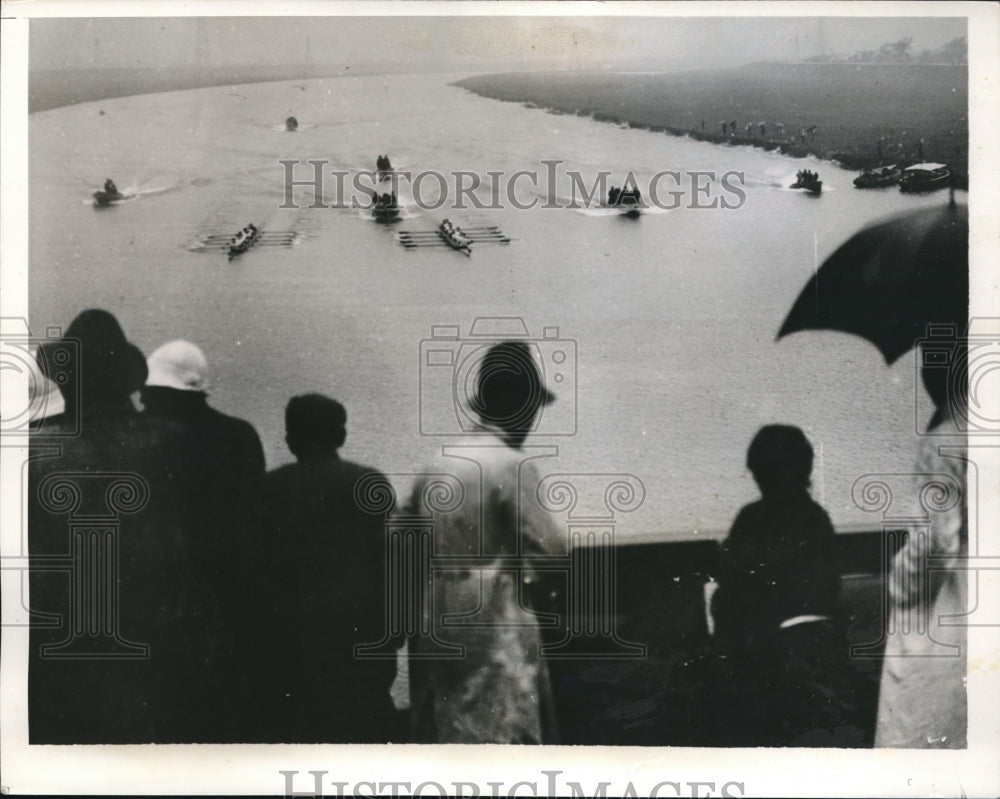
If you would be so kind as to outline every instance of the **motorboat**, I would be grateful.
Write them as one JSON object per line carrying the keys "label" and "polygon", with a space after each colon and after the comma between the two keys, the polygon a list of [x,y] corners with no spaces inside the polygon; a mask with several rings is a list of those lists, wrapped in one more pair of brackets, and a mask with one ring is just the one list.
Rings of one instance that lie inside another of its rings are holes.
{"label": "motorboat", "polygon": [[890,165],[864,170],[859,176],[854,179],[854,186],[857,188],[881,188],[896,185],[900,182],[904,171],[897,165]]}
{"label": "motorboat", "polygon": [[125,200],[127,196],[116,190],[112,192],[101,190],[93,192],[94,205],[98,207],[106,207],[114,203]]}
{"label": "motorboat", "polygon": [[949,187],[951,177],[949,167],[943,164],[933,163],[920,163],[908,167],[903,170],[900,185],[900,191],[908,193],[930,192]]}
{"label": "motorboat", "polygon": [[295,132],[298,128],[299,124],[295,116],[289,116],[285,121],[285,127],[286,131],[291,132]]}
{"label": "motorboat", "polygon": [[102,189],[93,192],[93,197],[95,206],[100,207],[107,207],[113,203],[122,201],[126,199],[126,195],[120,192],[112,179],[108,178],[105,183]]}
{"label": "motorboat", "polygon": [[795,182],[789,187],[792,189],[800,189],[814,195],[819,195],[822,190],[822,182],[819,178],[818,173],[808,170],[800,170],[797,174]]}
{"label": "motorboat", "polygon": [[391,193],[387,192],[380,194],[373,192],[374,205],[373,206],[373,216],[377,222],[387,223],[394,222],[399,220],[401,210],[395,192]]}
{"label": "motorboat", "polygon": [[609,189],[608,198],[608,207],[622,210],[624,216],[634,219],[639,217],[641,204],[641,195],[638,188],[627,189],[614,186]]}

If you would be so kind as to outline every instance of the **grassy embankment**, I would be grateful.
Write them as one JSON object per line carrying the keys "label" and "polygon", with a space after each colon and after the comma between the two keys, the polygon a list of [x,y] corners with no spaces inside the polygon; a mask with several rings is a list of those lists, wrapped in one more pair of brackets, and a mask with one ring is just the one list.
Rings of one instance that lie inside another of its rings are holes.
{"label": "grassy embankment", "polygon": [[[480,95],[620,124],[720,143],[757,146],[797,156],[815,155],[858,170],[879,165],[878,142],[884,136],[883,152],[886,161],[938,161],[950,164],[961,185],[967,183],[968,125],[967,66],[916,65],[760,63],[733,70],[691,71],[648,74],[586,73],[518,73],[475,76],[455,84]],[[802,141],[799,132],[814,126],[816,130]],[[724,135],[721,122],[737,122]],[[746,124],[754,124],[748,135]],[[776,125],[783,123],[783,135]]]}

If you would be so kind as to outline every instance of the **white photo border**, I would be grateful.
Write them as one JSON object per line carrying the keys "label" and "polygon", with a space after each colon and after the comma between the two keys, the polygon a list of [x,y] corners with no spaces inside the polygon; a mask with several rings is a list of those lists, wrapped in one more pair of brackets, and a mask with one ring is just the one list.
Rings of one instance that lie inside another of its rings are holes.
{"label": "white photo border", "polygon": [[[477,786],[484,795],[545,795],[553,780],[562,794],[570,793],[569,781],[577,782],[589,796],[604,782],[608,795],[647,795],[656,785],[661,796],[858,796],[999,795],[1000,775],[996,755],[1000,745],[1000,625],[969,628],[969,748],[964,751],[854,750],[761,750],[613,747],[160,745],[156,746],[28,746],[27,741],[27,628],[6,626],[19,621],[18,570],[3,570],[3,645],[0,659],[0,776],[6,790],[16,794],[281,794],[286,787],[284,772],[292,772],[293,791],[311,794],[318,771],[324,795],[377,792],[378,784],[407,783],[425,795],[438,795],[438,784],[452,793]],[[27,74],[31,18],[119,16],[372,16],[525,15],[614,17],[623,16],[864,16],[967,17],[969,38],[970,170],[969,203],[972,209],[971,317],[998,317],[998,271],[1000,155],[995,136],[1000,127],[1000,9],[993,4],[904,2],[728,3],[424,2],[295,2],[283,4],[228,0],[177,3],[122,1],[87,3],[44,1],[28,3],[5,2],[0,33],[0,86],[2,102],[2,185],[0,189],[0,317],[27,317],[28,265],[28,107]],[[0,453],[0,553],[17,553],[25,488],[20,483],[27,442],[12,441]],[[981,448],[980,540],[992,544],[1000,568],[1000,546],[996,545],[1000,504],[998,446],[986,440]],[[28,386],[15,375],[3,374],[3,407],[19,407]],[[983,570],[978,578],[994,609],[1000,590],[1000,572]]]}

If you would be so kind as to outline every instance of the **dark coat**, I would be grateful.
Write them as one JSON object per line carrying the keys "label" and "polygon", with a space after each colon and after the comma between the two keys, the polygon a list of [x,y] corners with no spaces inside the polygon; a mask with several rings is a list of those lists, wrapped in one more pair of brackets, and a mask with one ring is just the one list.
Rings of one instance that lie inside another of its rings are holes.
{"label": "dark coat", "polygon": [[805,491],[789,497],[761,499],[741,509],[723,545],[718,581],[719,587],[712,601],[717,637],[733,640],[743,640],[769,634],[784,620],[803,614],[831,615],[836,613],[840,590],[840,578],[834,545],[834,529],[826,512]]}
{"label": "dark coat", "polygon": [[148,385],[142,389],[141,395],[145,416],[173,420],[191,427],[198,434],[202,459],[198,460],[206,470],[198,479],[225,480],[245,496],[252,496],[265,470],[265,460],[260,438],[252,425],[244,420],[229,416],[209,406],[205,393]]}
{"label": "dark coat", "polygon": [[222,653],[233,650],[217,588],[205,572],[200,545],[204,530],[198,518],[197,443],[184,426],[167,420],[143,418],[124,405],[122,410],[88,413],[82,420],[80,436],[61,436],[65,425],[58,420],[45,422],[33,435],[29,468],[28,535],[32,567],[30,608],[34,612],[29,667],[29,739],[32,744],[66,744],[206,742],[224,738],[218,726],[232,711]]}
{"label": "dark coat", "polygon": [[[715,693],[720,746],[758,746],[861,745],[855,724],[853,689],[849,677],[846,637],[839,621],[840,576],[834,544],[834,530],[826,512],[805,492],[779,498],[768,497],[741,509],[722,548],[718,588],[712,603],[717,654]],[[782,629],[781,623],[802,616],[827,616],[826,621],[807,621]]]}
{"label": "dark coat", "polygon": [[183,466],[185,479],[191,484],[190,503],[192,522],[200,532],[196,536],[199,566],[221,602],[217,611],[223,617],[226,628],[225,640],[233,645],[230,649],[217,651],[217,668],[231,677],[225,687],[234,706],[229,731],[222,731],[226,741],[241,742],[253,717],[252,659],[240,646],[256,623],[249,597],[257,590],[248,574],[252,566],[252,553],[247,550],[248,531],[255,524],[254,507],[265,471],[265,459],[260,439],[254,427],[244,420],[227,415],[209,406],[205,393],[157,386],[145,386],[141,392],[145,418],[178,424],[191,447]]}
{"label": "dark coat", "polygon": [[398,738],[393,728],[396,714],[389,692],[397,671],[392,647],[383,659],[361,659],[355,656],[354,646],[381,642],[387,633],[386,528],[387,508],[380,513],[366,511],[355,497],[355,487],[362,478],[379,478],[388,487],[388,481],[372,469],[333,457],[283,466],[267,474],[261,496],[262,540],[258,541],[259,571],[253,584],[260,587],[261,610],[256,639],[262,714],[261,729],[264,740],[272,742],[386,742]]}
{"label": "dark coat", "polygon": [[186,479],[193,484],[195,505],[191,508],[203,530],[200,542],[205,559],[205,567],[227,594],[234,613],[244,613],[246,583],[242,575],[246,568],[246,528],[252,521],[253,508],[265,471],[265,459],[260,439],[255,429],[246,421],[221,413],[208,405],[205,393],[147,386],[141,390],[145,418],[176,423],[193,443],[184,467]]}

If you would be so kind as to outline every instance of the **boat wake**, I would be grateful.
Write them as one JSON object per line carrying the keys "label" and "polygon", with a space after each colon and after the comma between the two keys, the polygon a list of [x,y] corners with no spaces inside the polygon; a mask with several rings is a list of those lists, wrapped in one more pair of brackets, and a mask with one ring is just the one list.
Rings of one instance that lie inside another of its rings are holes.
{"label": "boat wake", "polygon": [[[802,188],[791,188],[797,179],[797,172],[792,172],[785,175],[776,177],[768,175],[761,178],[755,178],[751,176],[745,176],[743,182],[744,186],[767,188],[785,192],[800,193],[808,191]],[[836,191],[836,187],[831,186],[824,182],[822,188],[823,193]]]}
{"label": "boat wake", "polygon": [[[569,209],[590,217],[613,217],[624,216],[627,209],[606,207],[580,207]],[[644,205],[638,208],[641,216],[649,216],[664,215],[670,213],[672,209],[661,207],[654,205]]]}
{"label": "boat wake", "polygon": [[400,205],[396,214],[391,219],[379,218],[371,207],[366,207],[350,210],[356,210],[357,217],[362,220],[382,225],[404,221],[417,219],[423,216],[425,212],[418,210],[412,210],[408,207]]}
{"label": "boat wake", "polygon": [[290,130],[285,123],[280,123],[276,124],[266,124],[265,127],[270,130],[278,132],[287,132],[292,133],[304,130],[312,129],[318,127],[317,123],[299,123],[297,127],[293,130]]}
{"label": "boat wake", "polygon": [[177,188],[177,184],[172,184],[172,185],[152,187],[145,189],[139,189],[135,194],[135,198],[137,198],[159,194],[165,193],[173,190]]}
{"label": "boat wake", "polygon": [[[806,188],[791,188],[791,183],[794,183],[794,176],[788,185],[777,185],[775,188],[780,191],[795,193],[810,193]],[[836,187],[830,186],[824,182],[822,188],[822,193],[824,194],[836,191]]]}

